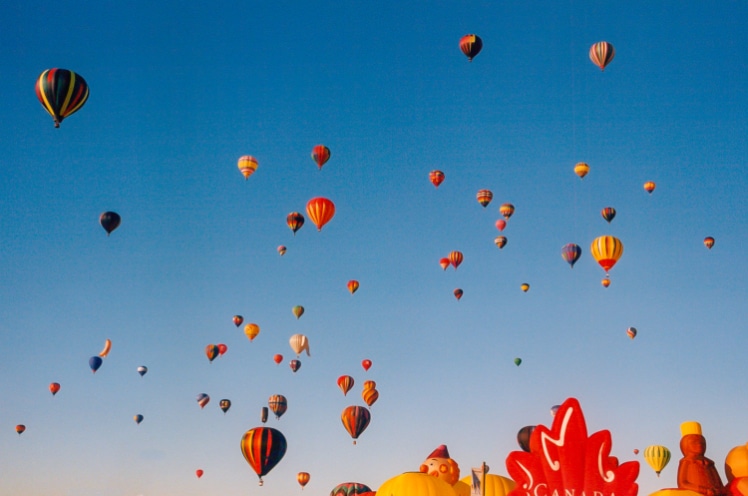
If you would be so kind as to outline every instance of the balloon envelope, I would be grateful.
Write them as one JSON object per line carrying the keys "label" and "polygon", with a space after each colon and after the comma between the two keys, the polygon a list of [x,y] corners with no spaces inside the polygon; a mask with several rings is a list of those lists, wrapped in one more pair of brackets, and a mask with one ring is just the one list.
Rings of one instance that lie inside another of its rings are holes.
{"label": "balloon envelope", "polygon": [[292,212],[288,214],[286,219],[288,227],[291,229],[294,234],[304,225],[305,219],[301,213],[297,212]]}
{"label": "balloon envelope", "polygon": [[370,407],[376,402],[379,396],[378,391],[374,388],[365,388],[362,392],[362,398],[366,404]]}
{"label": "balloon envelope", "polygon": [[26,429],[26,426],[22,424],[18,424],[17,426],[16,424],[15,430],[19,435],[23,433]]}
{"label": "balloon envelope", "polygon": [[504,217],[507,221],[512,216],[515,210],[515,208],[511,203],[507,203],[502,205],[499,209],[499,211]]}
{"label": "balloon envelope", "polygon": [[366,372],[367,372],[372,365],[372,361],[368,359],[364,359],[362,362],[362,366]]}
{"label": "balloon envelope", "polygon": [[249,178],[256,170],[258,166],[258,162],[256,158],[250,155],[246,155],[239,158],[237,165],[245,180]]}
{"label": "balloon envelope", "polygon": [[601,214],[604,219],[609,223],[612,221],[616,214],[616,210],[612,207],[606,207],[602,209]]}
{"label": "balloon envelope", "polygon": [[203,408],[209,403],[210,399],[209,395],[205,393],[201,393],[197,395],[196,399],[201,409]]}
{"label": "balloon envelope", "polygon": [[210,362],[212,362],[219,354],[219,349],[217,345],[213,344],[208,344],[205,349],[205,353]]}
{"label": "balloon envelope", "polygon": [[445,177],[444,173],[438,170],[434,170],[429,173],[429,179],[433,185],[437,188],[438,188],[440,184],[444,181]]}
{"label": "balloon envelope", "polygon": [[144,419],[143,415],[139,414],[138,414],[134,416],[134,419],[137,424],[140,424],[143,420]]}
{"label": "balloon envelope", "polygon": [[530,452],[530,437],[535,428],[536,427],[533,425],[522,427],[518,432],[517,437],[517,441],[521,449],[526,452]]}
{"label": "balloon envelope", "polygon": [[619,239],[613,236],[605,235],[607,236],[601,236],[592,241],[590,250],[592,255],[598,263],[605,271],[607,273],[617,262],[623,254],[623,244]]}
{"label": "balloon envelope", "polygon": [[341,420],[345,428],[354,440],[352,444],[356,444],[356,440],[364,431],[368,427],[370,420],[370,413],[367,408],[360,406],[349,406],[345,408],[341,414]]}
{"label": "balloon envelope", "polygon": [[709,236],[708,236],[704,238],[704,245],[709,249],[710,249],[714,246],[715,242],[715,240],[713,237]]}
{"label": "balloon envelope", "polygon": [[316,226],[319,231],[332,219],[335,213],[335,205],[331,200],[321,197],[311,198],[307,204],[306,210],[309,218]]}
{"label": "balloon envelope", "polygon": [[637,333],[637,329],[633,327],[629,327],[626,332],[628,337],[631,339],[633,339],[636,337]]}
{"label": "balloon envelope", "polygon": [[476,196],[478,203],[485,208],[491,201],[493,197],[492,191],[485,189],[481,189],[483,190],[479,190]]}
{"label": "balloon envelope", "polygon": [[449,255],[449,260],[451,265],[456,269],[462,262],[464,258],[462,252],[458,251],[452,251]]}
{"label": "balloon envelope", "polygon": [[481,51],[483,46],[482,39],[478,36],[474,34],[467,34],[460,39],[459,46],[462,52],[468,59],[470,62]]}
{"label": "balloon envelope", "polygon": [[349,280],[347,284],[347,287],[350,293],[352,294],[356,292],[360,286],[358,281],[356,280]]}
{"label": "balloon envelope", "polygon": [[103,362],[102,358],[98,356],[94,356],[89,359],[89,366],[91,369],[94,374],[98,369],[99,369]]}
{"label": "balloon envelope", "polygon": [[504,236],[499,236],[495,238],[494,242],[499,249],[503,249],[503,248],[507,243],[507,238]]}
{"label": "balloon envelope", "polygon": [[337,384],[345,396],[351,390],[354,385],[354,378],[349,375],[341,375],[337,380]]}
{"label": "balloon envelope", "polygon": [[293,334],[289,340],[290,346],[294,352],[298,357],[302,351],[306,351],[307,356],[310,356],[309,342],[306,336],[302,334]]}
{"label": "balloon envelope", "polygon": [[204,473],[204,471],[200,469],[196,470],[196,475],[198,479],[201,478]]}
{"label": "balloon envelope", "polygon": [[581,255],[582,251],[580,247],[575,244],[571,243],[563,246],[561,251],[561,255],[564,260],[573,268],[574,264],[577,262]]}
{"label": "balloon envelope", "polygon": [[59,391],[61,387],[59,383],[55,382],[54,382],[49,385],[49,389],[53,396]]}
{"label": "balloon envelope", "polygon": [[99,220],[101,225],[109,235],[120,225],[121,221],[120,215],[115,212],[108,211],[101,214]]}
{"label": "balloon envelope", "polygon": [[671,452],[667,447],[658,445],[651,445],[646,448],[643,455],[645,460],[656,473],[659,477],[660,472],[666,467],[670,460],[671,456]]}
{"label": "balloon envelope", "polygon": [[148,370],[146,366],[139,366],[138,368],[137,366],[137,371],[141,377],[145,375],[146,374]]}
{"label": "balloon envelope", "polygon": [[244,319],[243,318],[241,315],[236,315],[234,316],[233,316],[232,320],[235,326],[238,327],[242,324]]}
{"label": "balloon envelope", "polygon": [[407,472],[398,476],[392,478],[384,482],[377,490],[377,495],[392,496],[458,496],[453,487],[443,480],[425,473],[417,472]]}
{"label": "balloon envelope", "polygon": [[463,289],[457,288],[453,291],[453,293],[455,297],[458,301],[460,300],[464,293]]}
{"label": "balloon envelope", "polygon": [[328,161],[331,155],[330,149],[323,145],[317,145],[313,147],[311,155],[312,158],[317,165],[319,169]]}
{"label": "balloon envelope", "polygon": [[285,396],[277,394],[270,396],[268,401],[268,405],[270,409],[275,415],[277,419],[281,419],[280,418],[287,410],[287,400]]}
{"label": "balloon envelope", "polygon": [[250,323],[245,326],[244,330],[245,334],[250,341],[251,341],[260,333],[260,329],[258,325],[253,323]]}
{"label": "balloon envelope", "polygon": [[241,451],[246,461],[259,477],[260,485],[262,485],[262,476],[264,476],[278,464],[285,454],[287,447],[286,439],[281,432],[275,429],[267,427],[257,427],[247,431],[242,437],[241,442]]}
{"label": "balloon envelope", "polygon": [[300,369],[301,365],[301,361],[296,359],[294,359],[290,361],[289,365],[291,369],[294,373],[298,371]]}
{"label": "balloon envelope", "polygon": [[297,475],[297,481],[301,486],[302,488],[309,482],[310,478],[310,474],[307,472],[299,472]]}
{"label": "balloon envelope", "polygon": [[579,176],[577,177],[583,178],[587,175],[590,169],[589,165],[587,163],[579,162],[581,163],[577,163],[574,167],[574,173]]}
{"label": "balloon envelope", "polygon": [[53,118],[55,127],[58,128],[63,119],[79,110],[87,101],[89,94],[89,88],[84,78],[70,70],[57,68],[42,71],[36,82],[35,89],[37,97],[44,108]]}
{"label": "balloon envelope", "polygon": [[602,41],[592,45],[589,52],[589,56],[592,62],[602,70],[604,70],[608,64],[612,61],[615,55],[615,50],[612,44]]}
{"label": "balloon envelope", "polygon": [[299,305],[297,305],[292,308],[292,312],[297,319],[298,319],[303,315],[304,311],[304,307]]}
{"label": "balloon envelope", "polygon": [[643,186],[646,191],[651,194],[655,189],[656,188],[656,184],[655,183],[651,181],[648,181],[644,183],[644,186]]}

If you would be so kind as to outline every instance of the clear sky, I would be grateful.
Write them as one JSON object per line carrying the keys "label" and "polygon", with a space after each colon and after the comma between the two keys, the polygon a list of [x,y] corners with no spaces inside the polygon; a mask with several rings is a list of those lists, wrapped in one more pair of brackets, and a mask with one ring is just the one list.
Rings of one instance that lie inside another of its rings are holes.
{"label": "clear sky", "polygon": [[[591,431],[610,429],[617,458],[641,460],[640,495],[675,485],[681,421],[699,420],[720,473],[729,448],[748,442],[746,259],[746,230],[748,67],[743,54],[748,5],[739,1],[697,2],[332,2],[12,2],[3,8],[0,32],[5,102],[0,107],[0,346],[0,494],[19,496],[301,495],[296,472],[312,473],[303,495],[326,495],[338,483],[357,480],[375,489],[386,479],[417,468],[438,445],[445,444],[465,475],[483,460],[500,475],[521,426],[551,423],[549,408],[569,397],[579,398]],[[244,431],[260,425],[260,411],[272,393],[288,397],[288,413],[265,424],[283,431],[288,453],[260,487],[238,448]],[[91,94],[86,105],[56,128],[34,95],[35,78],[52,66],[74,70],[87,80]],[[381,396],[356,447],[340,422],[340,411],[361,401],[362,381],[375,380]],[[310,221],[293,237],[284,218],[317,195],[332,199],[338,213],[319,233]],[[599,284],[605,273],[590,255],[590,242],[604,233],[620,237],[625,249],[606,290]],[[674,459],[659,478],[633,450],[654,444],[670,446]],[[312,352],[295,374],[288,368],[291,334],[307,334]],[[603,73],[589,61],[589,46],[603,39],[615,45],[616,57]],[[498,206],[514,203],[503,251],[494,246]],[[459,50],[457,41],[467,33],[480,34],[485,48],[470,64]],[[260,325],[261,333],[252,343],[230,322],[234,313]],[[122,225],[107,238],[97,219],[107,209],[122,215]],[[559,256],[565,243],[578,243],[584,252],[572,271]],[[235,164],[247,153],[259,159],[258,171],[245,182]],[[87,365],[109,337],[113,349],[95,376]],[[333,151],[331,160],[319,171],[309,154],[321,142]],[[465,253],[461,267],[442,271],[437,261],[455,249]],[[203,350],[208,343],[227,343],[227,354],[209,363]],[[351,374],[357,383],[345,397],[335,383],[339,375]],[[484,210],[474,197],[483,187],[493,191],[494,201]],[[431,169],[443,170],[447,178],[437,190],[427,179]],[[572,171],[576,162],[589,162],[591,173],[581,181]],[[610,225],[599,214],[608,205],[618,212]],[[345,289],[349,278],[361,281],[354,296]],[[194,399],[200,392],[212,398],[203,410]],[[223,397],[234,403],[225,416],[217,405]],[[63,386],[54,398],[46,388],[54,380]],[[295,304],[307,310],[298,321],[290,311]],[[658,185],[651,196],[641,186],[650,179]],[[706,235],[717,239],[711,251],[701,243]],[[631,325],[640,331],[633,341],[625,335]],[[374,362],[368,373],[359,364],[366,357]]]}

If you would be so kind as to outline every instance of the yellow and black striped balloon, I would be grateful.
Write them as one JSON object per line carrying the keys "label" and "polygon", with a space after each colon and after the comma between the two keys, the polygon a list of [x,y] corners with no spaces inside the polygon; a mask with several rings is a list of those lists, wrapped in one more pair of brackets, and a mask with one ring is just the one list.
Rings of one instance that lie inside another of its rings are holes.
{"label": "yellow and black striped balloon", "polygon": [[70,70],[54,68],[43,71],[37,80],[35,89],[38,98],[43,107],[54,119],[55,127],[59,127],[62,120],[80,109],[86,102],[89,96],[89,89],[85,80],[79,75]]}

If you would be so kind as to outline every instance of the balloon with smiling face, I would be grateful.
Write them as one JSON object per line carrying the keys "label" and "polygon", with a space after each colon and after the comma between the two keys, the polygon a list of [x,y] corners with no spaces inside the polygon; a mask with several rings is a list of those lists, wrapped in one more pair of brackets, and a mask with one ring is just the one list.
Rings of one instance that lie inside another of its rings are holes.
{"label": "balloon with smiling face", "polygon": [[446,445],[439,445],[419,467],[419,471],[438,478],[449,484],[450,486],[455,484],[459,479],[460,472],[458,464],[449,456],[448,450]]}

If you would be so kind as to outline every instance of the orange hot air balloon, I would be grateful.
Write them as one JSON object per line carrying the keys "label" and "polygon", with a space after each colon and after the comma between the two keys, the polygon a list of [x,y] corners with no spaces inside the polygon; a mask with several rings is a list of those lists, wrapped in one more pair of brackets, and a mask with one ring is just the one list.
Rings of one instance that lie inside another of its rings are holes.
{"label": "orange hot air balloon", "polygon": [[364,359],[362,362],[362,366],[366,372],[367,372],[372,365],[372,361],[369,359]]}
{"label": "orange hot air balloon", "polygon": [[317,145],[313,147],[311,154],[312,159],[314,160],[320,170],[323,166],[329,159],[331,155],[330,149],[323,145]]}
{"label": "orange hot air balloon", "polygon": [[507,238],[504,236],[499,236],[495,238],[494,242],[499,249],[502,249],[507,243]]}
{"label": "orange hot air balloon", "polygon": [[347,395],[347,393],[352,388],[354,384],[354,378],[348,375],[341,375],[337,380],[337,384],[339,388],[340,388],[344,395]]}
{"label": "orange hot air balloon", "polygon": [[465,56],[467,56],[470,63],[474,57],[481,51],[483,46],[482,39],[478,36],[474,34],[467,34],[460,39],[459,45],[460,49]]}
{"label": "orange hot air balloon", "polygon": [[438,170],[434,170],[429,173],[429,179],[436,188],[438,188],[440,184],[444,181],[445,177],[444,173]]}
{"label": "orange hot air balloon", "polygon": [[288,227],[291,229],[294,234],[302,227],[305,221],[303,215],[298,212],[292,212],[288,214],[286,219]]}
{"label": "orange hot air balloon", "polygon": [[450,263],[454,268],[456,270],[458,266],[462,263],[463,259],[463,254],[459,251],[452,251],[449,255],[449,259]]}
{"label": "orange hot air balloon", "polygon": [[283,360],[283,355],[279,354],[275,354],[273,358],[273,359],[276,364],[280,364]]}
{"label": "orange hot air balloon", "polygon": [[655,183],[651,181],[648,181],[644,183],[644,189],[650,194],[655,190],[656,186],[656,184]]}
{"label": "orange hot air balloon", "polygon": [[59,391],[61,387],[59,383],[55,382],[54,382],[49,385],[49,389],[53,396],[56,395]]}
{"label": "orange hot air balloon", "polygon": [[353,444],[355,445],[357,439],[364,431],[368,426],[370,421],[370,412],[366,407],[358,406],[348,406],[343,411],[341,415],[341,420],[345,428],[353,439]]}
{"label": "orange hot air balloon", "polygon": [[348,289],[351,294],[355,293],[357,291],[359,287],[359,282],[356,280],[349,280],[347,284]]}
{"label": "orange hot air balloon", "polygon": [[243,176],[247,179],[255,172],[258,166],[258,160],[252,156],[247,155],[239,158],[238,163],[238,167]]}
{"label": "orange hot air balloon", "polygon": [[253,323],[250,323],[245,326],[244,330],[245,334],[251,342],[260,332],[260,329],[258,325]]}
{"label": "orange hot air balloon", "polygon": [[440,259],[439,263],[443,270],[445,270],[450,266],[450,262],[449,258],[445,257]]}
{"label": "orange hot air balloon", "polygon": [[507,221],[512,216],[515,210],[515,207],[510,203],[505,203],[499,209],[499,211],[503,216]]}
{"label": "orange hot air balloon", "polygon": [[611,282],[609,278],[605,278],[601,280],[601,282],[602,286],[606,288],[609,287]]}
{"label": "orange hot air balloon", "polygon": [[17,424],[19,425],[16,425],[15,430],[20,436],[26,429],[25,425],[21,424]]}
{"label": "orange hot air balloon", "polygon": [[491,201],[493,197],[492,191],[485,189],[481,189],[483,190],[479,190],[476,196],[479,204],[485,208]]}
{"label": "orange hot air balloon", "polygon": [[376,402],[379,396],[378,391],[374,388],[367,388],[362,391],[362,397],[366,404],[370,407]]}
{"label": "orange hot air balloon", "polygon": [[217,345],[213,344],[208,344],[205,348],[205,353],[210,362],[212,362],[219,354],[219,349]]}
{"label": "orange hot air balloon", "polygon": [[589,165],[587,163],[581,162],[577,163],[574,167],[574,172],[580,179],[585,177],[588,173],[590,169]]}
{"label": "orange hot air balloon", "polygon": [[521,289],[523,292],[527,292],[530,288],[530,285],[526,283],[522,283],[524,284],[521,284]]}
{"label": "orange hot air balloon", "polygon": [[706,237],[705,237],[703,242],[705,246],[709,249],[710,249],[714,246],[715,242],[715,240],[713,237],[709,236],[708,236]]}
{"label": "orange hot air balloon", "polygon": [[456,288],[453,292],[453,293],[455,297],[458,301],[460,300],[464,293],[462,289],[458,288]]}
{"label": "orange hot air balloon", "polygon": [[335,207],[332,201],[326,198],[321,197],[317,197],[310,200],[307,204],[306,210],[309,218],[317,227],[318,231],[332,219],[335,213]]}
{"label": "orange hot air balloon", "polygon": [[372,389],[376,388],[376,382],[372,380],[365,380],[363,384],[363,388],[364,390],[368,389]]}
{"label": "orange hot air balloon", "polygon": [[306,472],[299,472],[297,475],[297,482],[301,485],[302,489],[303,489],[310,479],[310,474]]}
{"label": "orange hot air balloon", "polygon": [[612,61],[615,55],[615,50],[612,44],[602,41],[592,45],[589,52],[589,56],[592,62],[602,70]]}
{"label": "orange hot air balloon", "polygon": [[244,319],[243,318],[241,315],[236,315],[234,316],[233,316],[232,320],[235,326],[238,327],[242,324]]}
{"label": "orange hot air balloon", "polygon": [[596,238],[591,245],[591,253],[600,266],[605,270],[606,274],[617,262],[623,254],[623,244],[618,238],[606,235]]}

